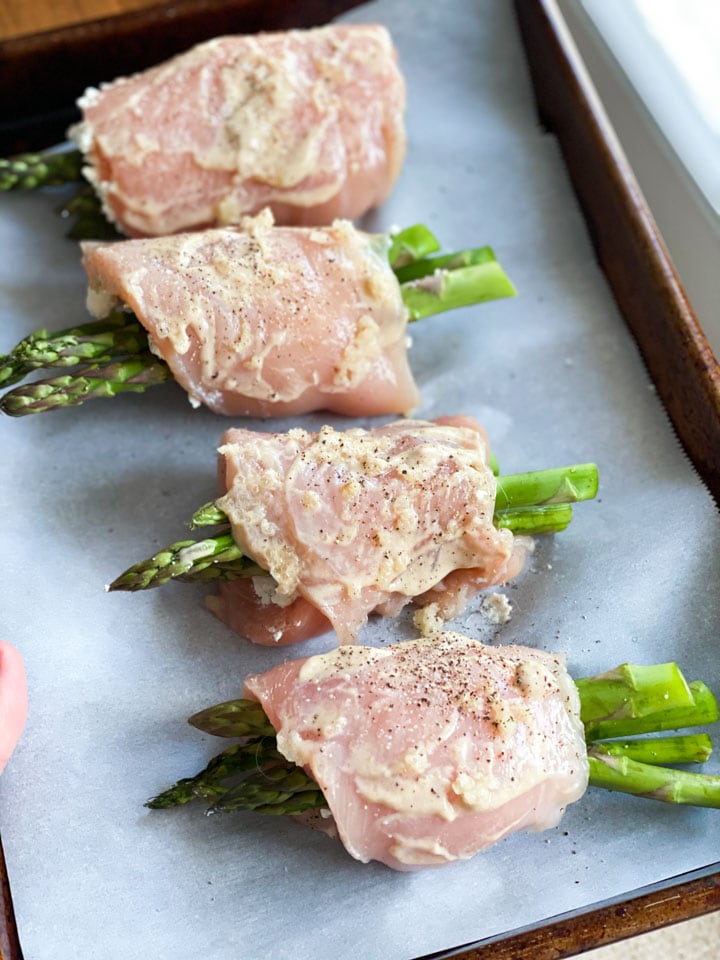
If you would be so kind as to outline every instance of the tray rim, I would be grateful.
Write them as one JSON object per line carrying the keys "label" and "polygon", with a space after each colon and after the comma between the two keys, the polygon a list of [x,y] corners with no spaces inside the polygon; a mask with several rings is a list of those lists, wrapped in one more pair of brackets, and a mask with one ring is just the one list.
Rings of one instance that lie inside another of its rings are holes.
{"label": "tray rim", "polygon": [[529,67],[541,124],[557,138],[598,259],[622,315],[639,348],[643,360],[682,447],[718,505],[720,501],[720,367],[690,303],[662,237],[570,33],[556,0],[514,0],[515,12]]}
{"label": "tray rim", "polygon": [[628,901],[621,895],[591,907],[557,915],[547,922],[523,927],[506,935],[499,935],[451,950],[427,955],[417,960],[531,960],[559,960],[705,915],[720,910],[720,861],[639,889]]}

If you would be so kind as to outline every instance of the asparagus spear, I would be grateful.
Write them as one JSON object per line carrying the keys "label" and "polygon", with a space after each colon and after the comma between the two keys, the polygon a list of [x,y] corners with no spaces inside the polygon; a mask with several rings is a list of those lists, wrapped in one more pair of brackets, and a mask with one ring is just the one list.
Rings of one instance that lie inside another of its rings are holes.
{"label": "asparagus spear", "polygon": [[66,233],[67,237],[74,240],[115,240],[122,239],[122,235],[104,213],[101,202],[92,185],[86,184],[57,210],[62,218],[74,218],[71,226]]}
{"label": "asparagus spear", "polygon": [[510,474],[497,477],[496,510],[501,510],[533,506],[570,503],[593,498],[598,494],[598,474],[594,464],[585,463],[569,467],[563,467],[514,475]]}
{"label": "asparagus spear", "polygon": [[199,541],[188,540],[176,542],[165,548],[149,559],[134,565],[107,587],[109,591],[117,590],[136,591],[160,586],[173,579],[196,582],[218,582],[242,577],[262,575],[268,573],[244,555],[234,541],[231,534],[227,533]]}
{"label": "asparagus spear", "polygon": [[[0,159],[0,191],[20,190],[27,191],[46,186],[55,186],[82,181],[83,156],[80,151],[73,150],[56,153],[25,153],[9,159]],[[101,203],[93,187],[86,183],[76,195],[60,207],[59,212],[62,217],[76,217],[75,221],[66,235],[72,239],[118,239],[120,235],[104,214]]]}
{"label": "asparagus spear", "polygon": [[217,505],[215,501],[210,501],[195,511],[189,524],[190,529],[195,529],[199,527],[206,526],[229,525],[229,517]]}
{"label": "asparagus spear", "polygon": [[[228,532],[222,531],[215,536],[198,541],[182,541],[173,544],[148,559],[135,564],[113,581],[106,589],[132,591],[160,586],[172,579],[209,581],[214,579],[225,580],[240,576],[255,576],[264,572],[250,559],[244,557]],[[527,474],[509,475],[503,478],[504,502],[523,501],[522,510],[502,509],[495,512],[495,524],[524,533],[554,532],[559,528],[550,522],[554,511],[563,511],[563,504],[541,505],[534,520],[530,496],[522,491],[526,475],[530,478],[531,489],[547,493],[547,487],[537,478],[544,473],[550,475],[549,482],[557,497],[560,489],[567,498],[584,499],[592,497],[597,489],[597,468],[593,463]],[[203,505],[192,517],[191,527],[229,523],[227,516],[213,503]],[[575,479],[575,484],[566,483],[563,477],[563,470]],[[562,512],[560,529],[567,525],[568,517]]]}
{"label": "asparagus spear", "polygon": [[390,237],[390,244],[387,255],[390,264],[397,275],[402,267],[423,259],[440,248],[439,242],[429,229],[422,224],[417,224],[394,233]]}
{"label": "asparagus spear", "polygon": [[529,506],[496,510],[494,517],[495,526],[500,529],[508,529],[517,535],[535,535],[557,533],[565,529],[572,520],[572,507],[568,504],[554,504],[550,505]]}
{"label": "asparagus spear", "polygon": [[248,736],[253,737],[275,736],[275,731],[258,701],[247,699],[237,699],[217,704],[199,712],[190,717],[188,722],[197,729],[215,736],[239,738]]}
{"label": "asparagus spear", "polygon": [[704,763],[712,754],[712,741],[706,733],[665,737],[650,737],[625,740],[600,741],[591,743],[591,753],[600,759],[605,756],[626,757],[631,760],[648,764],[669,764]]}
{"label": "asparagus spear", "polygon": [[300,768],[289,762],[276,764],[259,771],[231,787],[214,804],[209,812],[240,810],[253,810],[260,813],[280,815],[287,814],[296,814],[326,806],[325,797],[315,781]]}
{"label": "asparagus spear", "polygon": [[495,261],[496,257],[492,248],[487,245],[475,248],[470,248],[455,253],[418,257],[393,267],[400,283],[417,280],[431,275],[440,270],[451,270]]}
{"label": "asparagus spear", "polygon": [[438,313],[495,299],[516,296],[516,290],[498,262],[494,260],[488,262],[466,267],[439,270],[429,276],[401,284],[402,297],[411,322]]}
{"label": "asparagus spear", "polygon": [[720,776],[695,773],[638,762],[627,757],[610,756],[590,748],[588,755],[590,766],[590,781],[592,785],[615,791],[676,804],[685,804],[704,807],[720,808]]}
{"label": "asparagus spear", "polygon": [[609,717],[591,721],[586,724],[588,739],[595,740],[629,736],[640,733],[659,732],[678,729],[688,726],[714,723],[719,719],[718,706],[712,693],[702,681],[696,680],[688,684],[692,697],[692,703],[665,708],[663,703],[658,703],[655,710],[638,716],[624,717]]}
{"label": "asparagus spear", "polygon": [[81,173],[84,160],[80,151],[73,150],[56,153],[25,153],[9,159],[0,159],[0,191],[19,190],[32,190],[44,186],[52,186],[81,180]]}
{"label": "asparagus spear", "polygon": [[0,400],[0,411],[11,416],[22,416],[81,404],[90,398],[113,397],[122,392],[143,392],[149,387],[169,380],[172,376],[167,365],[149,353],[141,353],[135,356],[104,365],[91,365],[81,368],[80,373],[63,375],[51,379],[35,382],[8,392]]}
{"label": "asparagus spear", "polygon": [[175,785],[153,799],[147,805],[153,808],[160,809],[184,804],[198,798],[207,799],[214,799],[223,795],[226,791],[223,781],[249,771],[257,770],[271,763],[286,762],[275,746],[274,731],[269,738],[253,739],[241,744],[234,744],[214,757],[202,771],[192,777],[180,779]]}
{"label": "asparagus spear", "polygon": [[[693,693],[675,662],[657,665],[643,666],[624,664],[609,672],[590,678],[581,678],[575,682],[581,694],[582,708],[581,718],[587,729],[591,729],[591,739],[597,739],[595,733],[609,720],[613,722],[639,718],[654,714],[658,707],[664,712],[677,707],[694,706]],[[610,735],[603,732],[601,736]]]}
{"label": "asparagus spear", "polygon": [[[720,807],[720,776],[691,773],[661,766],[660,762],[669,763],[703,762],[710,754],[710,741],[705,733],[667,738],[648,738],[617,743],[588,743],[590,785],[673,803]],[[326,806],[324,798],[316,783],[305,773],[286,761],[275,759],[276,744],[271,734],[261,741],[263,753],[252,776],[238,783],[236,774],[250,768],[241,766],[245,757],[236,762],[233,748],[224,751],[195,777],[181,779],[176,785],[148,802],[147,806],[165,808],[195,799],[212,800],[212,811],[241,809],[273,814],[294,813]],[[595,722],[611,718],[618,701],[618,679],[634,696],[633,716],[628,718],[633,733],[645,733],[644,719],[664,713],[665,689],[657,678],[664,676],[671,678],[671,684],[690,689],[676,664],[667,664],[642,668],[625,664],[607,674],[577,682],[582,713],[593,716]],[[201,730],[226,737],[256,735],[271,728],[259,703],[241,698],[209,708],[191,718],[190,722]],[[702,712],[686,712],[686,725],[693,726],[706,721]],[[248,742],[260,757],[256,737]],[[608,714],[602,715],[602,703],[607,704]]]}
{"label": "asparagus spear", "polygon": [[90,322],[53,333],[44,329],[37,331],[20,341],[8,355],[0,355],[0,386],[8,386],[21,380],[34,370],[50,367],[72,367],[91,361],[97,363],[106,362],[115,357],[127,355],[136,355],[148,350],[147,334],[133,315],[121,310],[115,310],[104,319]]}

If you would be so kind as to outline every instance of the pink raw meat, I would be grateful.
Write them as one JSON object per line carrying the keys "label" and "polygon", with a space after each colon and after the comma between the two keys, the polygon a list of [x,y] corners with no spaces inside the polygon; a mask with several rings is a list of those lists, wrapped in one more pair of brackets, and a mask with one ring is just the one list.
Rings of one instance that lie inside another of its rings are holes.
{"label": "pink raw meat", "polygon": [[383,26],[374,25],[338,25],[302,31],[221,37],[202,44],[156,68],[86,92],[79,102],[84,120],[68,132],[86,156],[86,176],[94,184],[108,216],[130,236],[158,236],[196,228],[235,222],[270,205],[279,223],[323,225],[338,217],[356,219],[387,197],[401,170],[406,144],[404,127],[405,87],[391,38]]}
{"label": "pink raw meat", "polygon": [[[488,465],[489,451],[480,426],[468,417],[445,418],[440,422],[402,420],[371,430],[353,429],[341,432],[325,426],[316,434],[297,428],[284,435],[232,429],[224,434],[220,451],[221,484],[228,492],[217,503],[230,519],[234,539],[244,552],[271,575],[244,584],[226,583],[207,603],[213,613],[244,636],[261,643],[288,644],[333,627],[341,643],[353,643],[371,611],[394,616],[411,600],[437,604],[437,613],[445,620],[458,615],[477,590],[505,582],[520,572],[530,543],[493,526],[495,479]],[[313,619],[307,605],[322,615]]]}
{"label": "pink raw meat", "polygon": [[164,359],[195,405],[202,403],[219,414],[268,417],[292,416],[323,408],[351,416],[408,413],[420,400],[407,360],[407,316],[397,279],[388,263],[385,239],[360,232],[345,220],[323,229],[274,227],[268,210],[254,218],[246,218],[241,226],[155,239],[83,244],[84,262],[89,281],[88,307],[95,316],[104,316],[118,303],[131,307],[150,335],[154,350]]}
{"label": "pink raw meat", "polygon": [[401,871],[467,859],[515,830],[543,830],[557,825],[567,805],[581,798],[588,784],[588,767],[578,693],[561,656],[517,646],[493,648],[455,633],[441,633],[425,639],[398,643],[386,648],[341,647],[329,653],[283,664],[246,681],[245,696],[259,700],[277,733],[278,749],[287,759],[303,767],[321,787],[342,843],[351,855],[362,862],[377,860]]}

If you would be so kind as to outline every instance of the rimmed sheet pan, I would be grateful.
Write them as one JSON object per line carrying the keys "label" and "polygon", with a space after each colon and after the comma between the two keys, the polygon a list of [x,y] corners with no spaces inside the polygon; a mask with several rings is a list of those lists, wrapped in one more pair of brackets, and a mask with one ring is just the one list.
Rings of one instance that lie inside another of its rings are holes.
{"label": "rimmed sheet pan", "polygon": [[[396,33],[410,83],[410,149],[408,168],[391,203],[370,220],[371,226],[424,218],[452,246],[491,241],[522,292],[518,300],[466,315],[451,324],[418,331],[413,355],[428,417],[459,405],[483,417],[509,469],[523,469],[526,456],[584,460],[598,450],[605,481],[600,505],[583,507],[568,538],[540,545],[531,569],[510,593],[516,613],[509,627],[496,633],[473,610],[460,626],[499,643],[541,630],[544,645],[567,648],[575,669],[590,673],[628,646],[632,654],[684,655],[699,669],[708,662],[719,618],[713,591],[699,581],[718,566],[711,547],[701,543],[695,562],[681,561],[672,572],[673,541],[685,533],[694,545],[717,525],[717,511],[675,443],[674,430],[708,489],[718,497],[720,468],[718,370],[617,146],[567,41],[553,4],[517,0],[515,7],[543,122],[558,139],[586,220],[577,211],[554,141],[535,126],[531,89],[515,24],[505,3],[448,4],[443,15],[429,3],[363,4],[351,17],[386,20]],[[486,858],[490,866],[446,873],[444,882],[394,879],[351,863],[285,827],[253,826],[241,844],[229,827],[210,834],[187,818],[163,828],[173,870],[209,868],[205,858],[234,839],[268,890],[291,894],[287,876],[270,876],[262,870],[263,854],[277,870],[308,869],[297,880],[325,899],[328,869],[346,914],[361,907],[370,922],[362,927],[365,956],[558,957],[720,906],[718,863],[706,814],[638,811],[627,800],[588,798],[585,810],[550,842],[549,859],[537,855],[539,838],[523,838]],[[186,512],[208,489],[203,467],[224,424],[207,414],[193,414],[165,387],[151,409],[138,397],[117,408],[0,425],[9,459],[5,511],[25,491],[25,515],[38,537],[51,481],[34,481],[31,467],[50,457],[63,508],[51,544],[64,549],[77,580],[117,572],[116,558],[142,548],[143,530],[169,542]],[[71,638],[41,602],[35,622],[53,644],[44,665],[16,596],[38,590],[34,574],[12,563],[5,628],[20,632],[37,692],[52,692],[48,669],[73,690],[72,656],[95,656],[96,682],[107,670],[115,630],[123,644],[117,659],[136,682],[130,645],[146,630],[161,650],[143,661],[143,670],[160,670],[164,657],[176,700],[149,721],[132,712],[115,747],[124,760],[150,736],[168,736],[175,772],[189,751],[181,721],[210,690],[221,690],[229,665],[243,673],[263,665],[263,656],[243,649],[200,609],[201,594],[148,599],[134,607],[96,596],[97,583],[51,585],[38,596],[59,601],[70,634],[82,628],[76,604],[90,603],[99,643]],[[3,886],[5,919],[0,945],[8,960],[18,960],[22,938],[29,960],[52,948],[57,956],[93,955],[75,929],[86,908],[70,904],[66,929],[57,923],[59,893],[49,885],[46,903],[27,892],[44,867],[27,849],[16,806],[37,769],[36,752],[51,724],[33,717],[0,793],[0,809],[19,921],[19,939],[6,882]],[[57,306],[71,311],[82,295],[82,277],[47,198],[12,198],[4,210],[6,234],[23,254],[53,265],[42,299],[20,283],[10,291],[7,320],[16,338],[39,326],[28,312],[36,307],[43,325],[64,325]],[[648,875],[635,848],[614,882],[588,882],[588,873],[601,854],[592,832],[601,812],[607,829],[628,830],[657,816],[661,865]],[[322,935],[291,938],[287,955],[342,956],[342,937],[361,928],[332,912],[330,902],[319,914]],[[161,10],[87,27],[106,62],[115,36],[133,36],[136,55]],[[556,878],[562,889],[520,894],[494,930],[494,900],[515,869]],[[264,913],[253,899],[254,917],[236,925],[248,957],[259,951],[262,923],[288,934],[294,915]],[[288,4],[243,4],[238,29],[287,25]],[[130,958],[168,943],[172,930],[144,919],[124,948]],[[79,470],[80,481],[66,477],[79,461],[61,449],[83,441],[90,460],[118,458],[118,468]],[[44,854],[75,856],[98,841],[90,827],[62,843],[45,842]],[[705,858],[667,857],[678,828],[705,842]],[[118,957],[117,928],[106,919],[95,956]],[[200,895],[195,920],[200,929],[228,900]],[[603,591],[593,558],[600,552],[622,567]],[[196,692],[188,687],[187,656],[209,673]],[[126,818],[158,784],[154,781],[113,812]],[[675,573],[706,609],[680,610],[686,592],[673,587]],[[112,885],[118,922],[127,921],[132,904]],[[137,811],[137,855],[154,827]],[[348,5],[306,7],[309,24]],[[146,907],[172,924],[171,896]],[[207,884],[240,883],[226,862]],[[623,524],[629,533],[626,549],[613,546],[608,531]],[[666,528],[640,543],[644,523],[656,522],[659,510]],[[611,290],[651,375],[647,376],[614,305]],[[450,916],[449,927],[426,916],[429,901]],[[165,478],[162,498],[155,488],[169,461],[183,481]],[[130,696],[128,683],[115,677],[106,694]],[[78,543],[91,535],[97,548],[90,563]],[[79,789],[78,756],[72,755],[68,782]],[[402,622],[376,638],[382,643],[409,628]],[[84,687],[78,699],[86,711],[96,695]],[[62,763],[50,763],[48,774],[62,784]],[[137,436],[140,425],[159,440],[151,445]],[[52,567],[34,559],[41,577],[52,578]],[[586,228],[609,285],[596,268]],[[625,635],[600,644],[603,629]],[[652,613],[660,605],[667,622],[658,626]],[[288,845],[284,868],[275,846]],[[59,642],[68,642],[68,660],[59,655]],[[78,877],[76,899],[89,890]],[[61,824],[74,824],[71,804]],[[406,935],[413,916],[421,931]],[[665,590],[648,584],[665,576]],[[138,881],[132,867],[122,882]],[[104,527],[114,535],[96,543]],[[34,245],[32,230],[47,234]],[[8,543],[20,533],[11,523]],[[23,129],[34,127],[30,109]]]}

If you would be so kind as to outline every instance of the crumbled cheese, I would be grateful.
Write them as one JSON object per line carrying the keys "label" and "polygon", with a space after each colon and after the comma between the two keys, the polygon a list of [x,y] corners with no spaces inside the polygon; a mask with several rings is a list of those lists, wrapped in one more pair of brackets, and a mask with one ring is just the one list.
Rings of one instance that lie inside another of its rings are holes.
{"label": "crumbled cheese", "polygon": [[430,636],[442,630],[445,623],[439,613],[439,605],[436,603],[431,603],[426,606],[419,609],[415,612],[413,619],[413,624],[419,632],[421,636],[425,637]]}
{"label": "crumbled cheese", "polygon": [[[262,606],[264,606],[272,604],[282,608],[289,606],[297,598],[297,594],[293,593],[289,595],[278,592],[277,587],[278,585],[272,577],[265,575],[252,577],[253,588]],[[279,640],[283,634],[281,634],[274,639]]]}
{"label": "crumbled cheese", "polygon": [[485,618],[492,623],[499,624],[506,624],[511,618],[512,610],[512,606],[506,595],[502,593],[493,593],[485,597],[481,606],[481,611]]}

